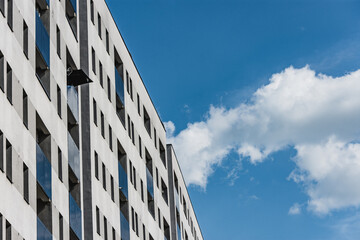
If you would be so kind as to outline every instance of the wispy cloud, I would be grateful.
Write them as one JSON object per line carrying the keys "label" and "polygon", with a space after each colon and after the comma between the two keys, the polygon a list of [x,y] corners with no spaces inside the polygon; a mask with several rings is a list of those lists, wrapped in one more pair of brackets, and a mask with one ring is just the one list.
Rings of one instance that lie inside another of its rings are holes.
{"label": "wispy cloud", "polygon": [[288,212],[289,215],[299,215],[301,212],[301,205],[297,203],[296,203],[292,206],[291,206]]}
{"label": "wispy cloud", "polygon": [[[251,100],[246,103],[241,103],[236,107],[228,109],[224,107],[211,106],[208,113],[203,121],[188,124],[187,128],[174,135],[169,136],[175,148],[187,182],[206,188],[208,178],[217,166],[231,153],[236,152],[241,160],[247,160],[254,164],[258,164],[265,160],[271,153],[293,146],[297,151],[295,161],[297,167],[289,178],[304,186],[309,198],[308,209],[319,214],[325,214],[335,209],[339,209],[351,206],[360,206],[360,144],[356,143],[360,135],[360,70],[348,74],[341,77],[334,77],[318,74],[307,66],[300,69],[290,67],[279,73],[273,75],[268,83],[255,91]],[[174,133],[175,126],[169,121],[166,125],[170,133]]]}

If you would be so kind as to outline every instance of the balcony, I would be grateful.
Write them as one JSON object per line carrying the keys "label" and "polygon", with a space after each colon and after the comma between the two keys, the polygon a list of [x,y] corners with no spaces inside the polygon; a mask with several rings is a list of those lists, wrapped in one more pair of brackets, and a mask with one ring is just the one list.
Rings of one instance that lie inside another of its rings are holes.
{"label": "balcony", "polygon": [[78,148],[69,132],[68,133],[68,158],[69,164],[77,178],[80,179],[80,153]]}
{"label": "balcony", "polygon": [[52,235],[45,226],[39,218],[37,218],[37,240],[52,240]]}
{"label": "balcony", "polygon": [[119,161],[118,165],[119,177],[119,186],[121,190],[121,191],[128,200],[128,181],[127,174],[122,166]]}
{"label": "balcony", "polygon": [[36,17],[36,44],[37,48],[41,54],[42,57],[45,62],[46,62],[47,66],[50,66],[50,41],[48,33],[38,13],[38,12],[35,13]]}
{"label": "balcony", "polygon": [[73,115],[75,120],[78,122],[79,122],[79,114],[78,97],[78,93],[74,86],[67,86],[67,100],[69,108],[71,111]]}
{"label": "balcony", "polygon": [[37,180],[43,190],[49,199],[51,199],[52,194],[51,177],[51,164],[38,144],[36,144],[36,162]]}
{"label": "balcony", "polygon": [[70,193],[69,196],[69,214],[70,226],[72,230],[78,238],[78,239],[82,239],[82,223],[81,210],[80,208]]}
{"label": "balcony", "polygon": [[121,229],[121,240],[130,240],[130,229],[128,220],[126,219],[122,212],[120,212]]}
{"label": "balcony", "polygon": [[116,88],[116,92],[122,103],[124,104],[124,83],[122,78],[117,69],[115,67],[115,78]]}
{"label": "balcony", "polygon": [[146,168],[147,182],[147,188],[152,197],[154,197],[154,190],[153,181],[153,177],[150,172],[148,168]]}

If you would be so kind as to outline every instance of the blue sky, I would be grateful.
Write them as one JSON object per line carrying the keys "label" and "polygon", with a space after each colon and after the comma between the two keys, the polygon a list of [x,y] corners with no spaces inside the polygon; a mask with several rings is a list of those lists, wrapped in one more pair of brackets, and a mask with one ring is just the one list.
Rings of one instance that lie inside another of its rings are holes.
{"label": "blue sky", "polygon": [[[164,122],[171,121],[176,128],[170,137],[174,144],[185,172],[196,161],[196,172],[185,173],[191,196],[205,239],[246,239],[250,240],[271,239],[317,239],[358,239],[360,226],[360,214],[357,209],[360,204],[358,178],[351,170],[358,170],[359,160],[359,114],[352,114],[360,109],[360,104],[354,91],[359,90],[360,36],[360,1],[201,1],[132,1],[106,0],[160,115]],[[210,143],[197,150],[189,149],[186,144],[194,132],[201,133],[196,141]],[[246,112],[252,119],[251,124],[243,119]],[[214,148],[219,145],[219,140],[227,145],[220,145],[226,152]],[[223,126],[219,132],[215,126]],[[192,153],[181,154],[179,150]],[[271,103],[278,101],[279,107]]]}

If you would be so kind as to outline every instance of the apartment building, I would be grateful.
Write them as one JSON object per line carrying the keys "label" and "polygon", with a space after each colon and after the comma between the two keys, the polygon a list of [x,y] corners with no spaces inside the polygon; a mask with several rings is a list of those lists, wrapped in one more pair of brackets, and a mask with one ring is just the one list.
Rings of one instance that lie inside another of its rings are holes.
{"label": "apartment building", "polygon": [[[174,151],[166,142],[166,132],[121,35],[104,0],[0,0],[0,207],[0,240],[21,239],[61,240],[76,239],[103,239],[107,240],[132,239],[174,239],[203,239]],[[181,201],[183,211],[176,204],[177,199]]]}

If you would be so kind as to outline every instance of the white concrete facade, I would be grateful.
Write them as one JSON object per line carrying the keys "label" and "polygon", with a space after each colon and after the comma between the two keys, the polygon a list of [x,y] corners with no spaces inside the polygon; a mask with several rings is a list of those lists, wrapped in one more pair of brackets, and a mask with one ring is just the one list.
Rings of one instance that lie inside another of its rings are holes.
{"label": "white concrete facade", "polygon": [[147,240],[156,239],[179,240],[174,222],[176,210],[174,199],[174,173],[177,178],[187,205],[187,215],[180,215],[182,239],[203,239],[179,166],[172,148],[166,145],[166,132],[121,35],[104,0],[0,0],[0,206],[0,239],[57,239],[61,240],[74,239],[142,239]]}

